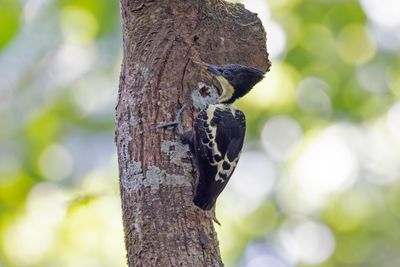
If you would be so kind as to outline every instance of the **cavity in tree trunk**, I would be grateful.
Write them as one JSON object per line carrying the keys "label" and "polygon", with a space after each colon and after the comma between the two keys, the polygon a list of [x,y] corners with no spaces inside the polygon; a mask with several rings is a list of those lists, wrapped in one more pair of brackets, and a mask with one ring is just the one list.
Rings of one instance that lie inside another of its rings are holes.
{"label": "cavity in tree trunk", "polygon": [[249,12],[240,4],[233,4],[218,0],[169,0],[157,1],[145,0],[139,1],[121,0],[121,7],[123,35],[123,59],[116,116],[116,139],[120,176],[120,185],[126,248],[129,266],[222,266],[217,238],[211,218],[203,211],[195,207],[192,201],[196,172],[192,164],[188,148],[180,143],[174,131],[156,130],[155,126],[161,122],[173,120],[176,113],[184,102],[189,105],[183,117],[185,128],[191,129],[192,121],[198,110],[217,98],[217,91],[210,77],[192,63],[192,58],[218,65],[237,63],[268,70],[270,65],[266,48],[266,36],[262,25],[256,14]]}

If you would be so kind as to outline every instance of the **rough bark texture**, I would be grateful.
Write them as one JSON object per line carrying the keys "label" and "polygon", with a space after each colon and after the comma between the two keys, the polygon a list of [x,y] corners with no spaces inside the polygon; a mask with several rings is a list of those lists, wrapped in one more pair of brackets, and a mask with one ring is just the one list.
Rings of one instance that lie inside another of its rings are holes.
{"label": "rough bark texture", "polygon": [[192,63],[192,58],[219,65],[230,63],[239,63],[267,70],[270,64],[268,60],[265,32],[257,15],[248,11],[240,4],[232,4],[217,0],[179,0],[149,1],[121,0],[121,11],[123,22],[123,35],[124,53],[120,80],[119,97],[116,109],[116,140],[118,151],[120,178],[120,185],[126,246],[129,266],[222,266],[217,238],[211,218],[204,212],[195,207],[192,202],[192,193],[196,175],[187,147],[180,144],[174,131],[153,129],[158,123],[172,120],[180,106],[186,102],[190,105],[183,117],[186,129],[191,128],[192,121],[198,109],[217,98],[217,91],[209,76]]}

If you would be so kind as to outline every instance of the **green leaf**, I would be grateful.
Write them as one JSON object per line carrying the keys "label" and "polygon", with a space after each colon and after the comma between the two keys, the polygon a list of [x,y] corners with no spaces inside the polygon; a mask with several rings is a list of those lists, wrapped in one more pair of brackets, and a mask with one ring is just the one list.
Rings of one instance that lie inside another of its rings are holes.
{"label": "green leaf", "polygon": [[18,31],[20,27],[20,17],[21,7],[19,1],[11,0],[0,0],[0,49],[6,46],[12,39]]}

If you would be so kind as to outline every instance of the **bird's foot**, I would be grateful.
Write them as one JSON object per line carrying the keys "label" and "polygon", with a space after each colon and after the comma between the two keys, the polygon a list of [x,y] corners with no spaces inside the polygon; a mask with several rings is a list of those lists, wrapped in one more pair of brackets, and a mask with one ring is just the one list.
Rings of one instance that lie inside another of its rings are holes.
{"label": "bird's foot", "polygon": [[177,113],[174,121],[162,123],[155,127],[157,129],[167,128],[172,127],[177,127],[180,134],[182,134],[184,133],[182,124],[181,120],[182,118],[182,114],[186,107],[186,105],[185,103]]}

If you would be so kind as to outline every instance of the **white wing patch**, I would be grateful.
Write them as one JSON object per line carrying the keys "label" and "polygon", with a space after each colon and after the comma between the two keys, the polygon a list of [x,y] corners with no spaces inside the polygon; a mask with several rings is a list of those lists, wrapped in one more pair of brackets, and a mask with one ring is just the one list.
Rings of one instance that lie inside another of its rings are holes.
{"label": "white wing patch", "polygon": [[[232,161],[229,161],[229,160],[226,155],[224,159],[224,160],[221,161],[217,163],[218,167],[218,171],[215,177],[215,181],[225,182],[226,178],[230,176],[234,170],[236,166],[240,156],[240,153],[239,156]],[[224,163],[230,164],[228,165],[230,166],[228,170],[223,169],[223,167]],[[221,177],[221,174],[225,176],[225,178]]]}
{"label": "white wing patch", "polygon": [[[232,114],[235,118],[236,113],[236,109],[230,105],[218,104],[215,105],[210,105],[207,109],[207,121],[208,127],[211,131],[211,134],[207,133],[208,139],[210,140],[211,146],[207,145],[212,151],[212,156],[215,162],[210,162],[211,165],[216,166],[218,171],[215,176],[215,181],[225,182],[226,178],[230,176],[235,168],[239,159],[240,155],[232,161],[230,161],[226,154],[223,159],[221,154],[218,150],[217,145],[215,141],[217,128],[216,126],[211,124],[211,121],[214,116],[215,109],[220,109],[224,110],[228,109]],[[226,167],[228,163],[229,168],[224,168],[224,164]],[[220,158],[220,160],[215,160],[216,158]]]}

